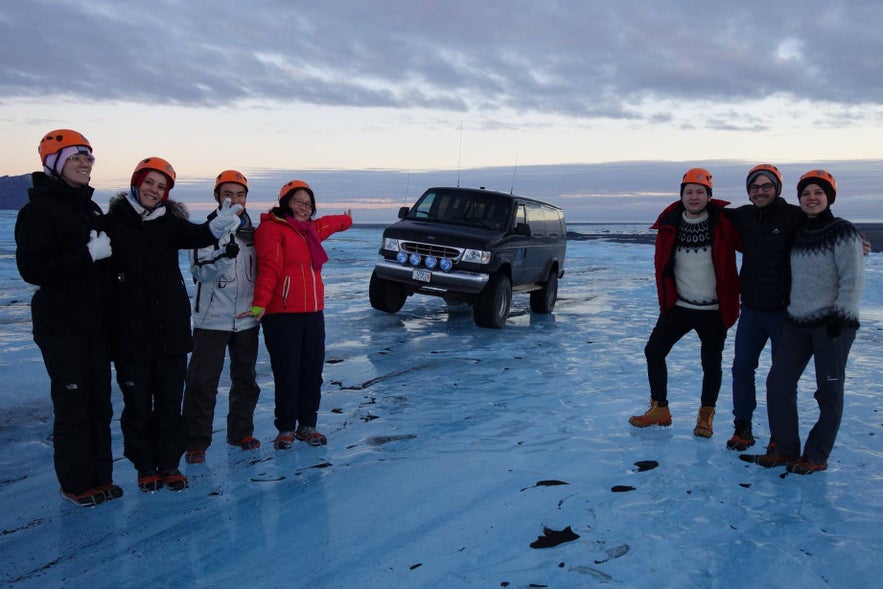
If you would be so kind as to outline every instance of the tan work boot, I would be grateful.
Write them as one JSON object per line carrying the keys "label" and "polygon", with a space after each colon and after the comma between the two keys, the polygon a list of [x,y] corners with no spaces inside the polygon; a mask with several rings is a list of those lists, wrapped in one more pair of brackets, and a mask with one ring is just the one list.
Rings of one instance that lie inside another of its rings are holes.
{"label": "tan work boot", "polygon": [[710,438],[713,434],[713,429],[712,425],[715,412],[715,408],[710,406],[702,406],[699,411],[696,425],[693,432],[695,436]]}
{"label": "tan work boot", "polygon": [[670,412],[668,407],[660,407],[656,400],[651,400],[650,409],[642,415],[629,417],[629,423],[636,427],[646,427],[654,425],[666,426],[670,426],[672,422]]}

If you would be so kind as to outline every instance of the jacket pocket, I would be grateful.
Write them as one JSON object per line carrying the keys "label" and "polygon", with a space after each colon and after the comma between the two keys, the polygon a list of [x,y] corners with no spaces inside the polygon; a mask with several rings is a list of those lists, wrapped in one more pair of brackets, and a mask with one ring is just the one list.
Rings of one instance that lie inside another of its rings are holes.
{"label": "jacket pocket", "polygon": [[283,307],[286,306],[286,302],[288,297],[289,292],[291,283],[291,277],[287,275],[284,279],[282,284],[281,295]]}

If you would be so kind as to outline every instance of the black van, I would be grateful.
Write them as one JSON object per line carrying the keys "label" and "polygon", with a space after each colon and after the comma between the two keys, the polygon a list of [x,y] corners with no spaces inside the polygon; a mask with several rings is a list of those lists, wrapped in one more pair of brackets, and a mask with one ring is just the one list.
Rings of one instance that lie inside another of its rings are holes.
{"label": "black van", "polygon": [[532,199],[483,189],[438,187],[428,189],[411,208],[401,207],[398,216],[400,220],[384,230],[379,254],[384,258],[376,264],[370,280],[369,297],[373,308],[390,313],[400,311],[408,296],[418,293],[442,297],[448,304],[471,303],[476,326],[502,328],[508,318],[512,292],[530,292],[530,310],[539,313],[551,313],[557,300],[558,279],[563,277],[566,246],[565,214],[561,208]]}

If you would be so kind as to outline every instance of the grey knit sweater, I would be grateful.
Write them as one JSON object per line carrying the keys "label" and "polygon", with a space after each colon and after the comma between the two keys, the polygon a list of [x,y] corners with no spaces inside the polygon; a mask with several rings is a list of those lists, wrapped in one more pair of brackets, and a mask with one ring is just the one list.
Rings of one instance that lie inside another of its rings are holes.
{"label": "grey knit sweater", "polygon": [[864,285],[863,253],[860,233],[849,221],[834,217],[829,208],[817,217],[809,219],[797,235],[790,256],[792,280],[789,304],[787,308],[788,319],[792,324],[809,327],[820,326],[831,320],[850,327],[859,328],[859,307]]}

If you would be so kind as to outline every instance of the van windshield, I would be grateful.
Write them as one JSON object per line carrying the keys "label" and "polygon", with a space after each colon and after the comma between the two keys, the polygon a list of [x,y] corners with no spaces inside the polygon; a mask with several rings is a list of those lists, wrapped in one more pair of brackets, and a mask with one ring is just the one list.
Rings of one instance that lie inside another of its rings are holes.
{"label": "van windshield", "polygon": [[447,190],[429,191],[423,194],[405,218],[410,219],[500,230],[508,228],[511,217],[512,199],[492,194],[477,194],[473,191]]}

